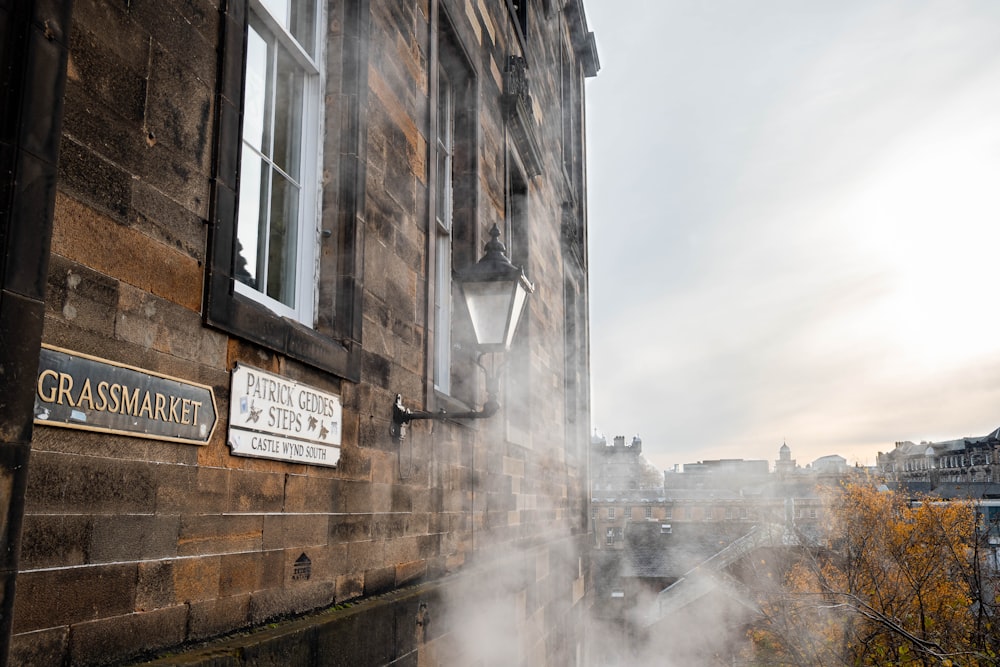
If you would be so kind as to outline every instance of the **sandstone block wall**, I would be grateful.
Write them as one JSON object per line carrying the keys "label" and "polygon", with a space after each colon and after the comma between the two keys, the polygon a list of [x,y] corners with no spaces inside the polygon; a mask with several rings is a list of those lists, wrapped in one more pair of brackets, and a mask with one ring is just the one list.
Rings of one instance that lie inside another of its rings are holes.
{"label": "sandstone block wall", "polygon": [[[37,425],[33,435],[14,613],[13,664],[30,665],[111,663],[460,573],[470,565],[504,572],[519,563],[509,589],[491,591],[513,622],[515,658],[524,664],[557,664],[577,650],[586,554],[575,553],[587,526],[586,507],[587,378],[584,184],[566,173],[562,142],[582,142],[582,64],[569,66],[579,85],[573,97],[566,94],[565,61],[579,57],[582,19],[580,3],[530,2],[528,38],[518,39],[506,3],[457,0],[354,0],[329,5],[330,44],[361,43],[367,62],[343,62],[328,72],[326,152],[350,154],[363,163],[358,191],[345,193],[333,159],[324,174],[324,222],[351,197],[361,197],[358,257],[360,380],[337,376],[283,352],[207,325],[204,310],[212,224],[212,200],[223,11],[240,0],[74,0],[42,343],[213,388],[218,415],[214,435],[204,445]],[[508,55],[524,55],[530,68],[533,123],[544,170],[528,182],[531,300],[518,386],[529,388],[520,430],[504,415],[483,423],[414,422],[402,444],[389,438],[390,407],[397,392],[416,409],[428,404],[429,89],[434,33],[445,15],[474,65],[479,93],[475,224],[482,239],[490,225],[505,222],[506,157],[514,145],[500,103]],[[237,363],[254,366],[341,396],[344,409],[340,463],[334,468],[233,456],[226,441],[231,371]],[[348,98],[363,101],[362,127],[352,128],[343,110]],[[394,634],[403,605],[365,631]],[[352,633],[342,630],[318,640],[341,652]],[[574,113],[578,135],[567,137],[563,116]],[[335,317],[323,304],[327,287],[321,286],[321,319]],[[364,665],[388,660],[374,655]]]}

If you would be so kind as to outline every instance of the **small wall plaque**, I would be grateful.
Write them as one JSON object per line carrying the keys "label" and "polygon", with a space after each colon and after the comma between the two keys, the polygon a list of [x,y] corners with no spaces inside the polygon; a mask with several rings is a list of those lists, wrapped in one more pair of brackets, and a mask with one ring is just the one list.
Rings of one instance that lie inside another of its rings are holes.
{"label": "small wall plaque", "polygon": [[304,552],[303,552],[293,565],[293,569],[292,580],[308,580],[311,575],[311,561]]}

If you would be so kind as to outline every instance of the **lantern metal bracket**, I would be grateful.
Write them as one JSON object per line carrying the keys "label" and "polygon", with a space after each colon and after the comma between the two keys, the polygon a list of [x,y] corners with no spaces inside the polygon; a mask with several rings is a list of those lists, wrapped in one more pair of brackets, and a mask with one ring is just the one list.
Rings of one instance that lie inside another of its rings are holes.
{"label": "lantern metal bracket", "polygon": [[[455,280],[462,289],[480,353],[475,362],[485,373],[488,398],[480,410],[449,413],[444,410],[433,412],[410,410],[403,405],[402,396],[397,394],[392,408],[391,437],[398,444],[405,436],[405,425],[414,420],[449,420],[490,418],[499,411],[499,370],[504,364],[497,365],[496,354],[505,352],[509,347],[524,308],[527,295],[534,291],[534,287],[524,274],[523,268],[513,266],[506,255],[506,248],[500,240],[500,229],[495,223],[489,231],[491,239],[485,246],[485,255],[475,264],[462,271],[455,272]],[[482,362],[486,353],[492,356],[489,370]],[[504,315],[506,320],[499,320],[496,314]]]}
{"label": "lantern metal bracket", "polygon": [[498,399],[499,389],[499,367],[490,372],[482,363],[482,357],[487,353],[481,353],[476,362],[485,373],[488,398],[480,410],[449,413],[443,409],[436,412],[414,410],[404,407],[401,394],[396,394],[392,410],[392,422],[390,426],[390,434],[394,442],[401,442],[405,437],[407,424],[414,420],[433,420],[438,421],[458,419],[480,419],[492,417],[498,412],[501,406]]}

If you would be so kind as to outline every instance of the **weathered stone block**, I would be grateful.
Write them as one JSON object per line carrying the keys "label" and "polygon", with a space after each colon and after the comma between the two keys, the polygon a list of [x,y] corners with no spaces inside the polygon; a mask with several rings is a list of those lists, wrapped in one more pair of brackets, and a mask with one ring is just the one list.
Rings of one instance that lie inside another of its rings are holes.
{"label": "weathered stone block", "polygon": [[[155,38],[154,47],[168,51],[173,56],[184,61],[185,65],[206,85],[214,84],[215,64],[215,44],[217,37],[218,11],[208,3],[195,1],[162,1],[130,4],[130,15],[143,30]],[[151,68],[155,71],[160,65],[154,61]],[[192,31],[191,27],[196,27],[198,31]]]}
{"label": "weathered stone block", "polygon": [[366,482],[344,481],[342,485],[344,496],[345,511],[351,514],[359,514],[373,511],[372,500],[371,501],[373,492],[371,484]]}
{"label": "weathered stone block", "polygon": [[15,632],[23,632],[72,624],[107,616],[115,616],[130,613],[134,605],[136,580],[136,566],[132,564],[117,564],[96,567],[20,572],[17,580],[18,594],[15,598],[13,619]]}
{"label": "weathered stone block", "polygon": [[[120,280],[163,297],[195,312],[200,311],[203,271],[196,260],[131,228],[120,225],[98,212],[65,196],[57,195],[52,243],[52,251]],[[128,209],[126,202],[121,209],[123,221]],[[122,252],[121,248],[128,248],[129,252]]]}
{"label": "weathered stone block", "polygon": [[220,368],[224,366],[227,352],[226,337],[219,333],[203,326],[197,313],[129,285],[122,285],[116,318],[115,333],[117,338],[151,349],[204,365]]}
{"label": "weathered stone block", "polygon": [[409,585],[420,581],[427,573],[427,560],[418,560],[407,563],[400,563],[395,566],[395,584],[397,587]]}
{"label": "weathered stone block", "polygon": [[385,560],[390,563],[395,564],[414,561],[428,556],[437,555],[424,550],[424,554],[422,551],[423,538],[419,537],[399,537],[385,542]]}
{"label": "weathered stone block", "polygon": [[11,640],[9,659],[9,664],[23,667],[46,667],[63,664],[63,656],[67,649],[69,640],[69,626],[63,626],[50,629],[14,635]]}
{"label": "weathered stone block", "polygon": [[[144,66],[148,61],[148,43],[133,31],[116,30],[115,24],[120,21],[109,21],[102,16],[100,25],[87,26],[93,30],[78,25],[70,31],[70,50],[68,70],[67,95],[71,100],[79,102],[86,100],[91,107],[99,105],[116,112],[123,119],[135,124],[141,123],[146,99],[146,86]],[[117,40],[106,39],[117,31],[122,39]],[[66,104],[67,110],[72,110],[75,104]]]}
{"label": "weathered stone block", "polygon": [[153,513],[155,501],[155,481],[152,470],[148,466],[138,462],[38,451],[33,453],[29,473],[26,507],[26,512],[79,514],[84,513]]}
{"label": "weathered stone block", "polygon": [[371,491],[370,504],[367,511],[375,512],[388,512],[392,511],[393,484],[371,483]]}
{"label": "weathered stone block", "polygon": [[362,571],[384,566],[386,562],[385,557],[385,542],[381,540],[370,540],[368,541],[348,543],[348,557],[352,570],[357,571]]}
{"label": "weathered stone block", "polygon": [[206,220],[209,216],[210,191],[209,186],[209,174],[203,167],[192,160],[189,154],[176,150],[165,142],[158,144],[143,154],[144,161],[142,167],[146,182],[153,187],[164,192],[168,192],[180,205]]}
{"label": "weathered stone block", "polygon": [[138,229],[152,238],[185,253],[198,260],[204,261],[206,253],[206,230],[205,221],[194,212],[187,209],[158,190],[149,186],[144,182],[138,182],[133,189],[133,215],[130,222]]}
{"label": "weathered stone block", "polygon": [[75,327],[80,327],[111,337],[114,331],[115,308],[117,307],[119,282],[53,253],[50,258],[47,286],[46,311],[49,316],[64,319]]}
{"label": "weathered stone block", "polygon": [[[61,192],[69,193],[120,222],[126,222],[131,195],[132,179],[130,174],[96,155],[83,145],[64,135],[61,142],[58,169],[58,177]],[[56,242],[57,231],[69,216],[60,212],[58,202],[62,196],[57,194],[57,210],[54,221],[52,252],[76,258],[71,254],[66,254],[64,246]]]}
{"label": "weathered stone block", "polygon": [[412,511],[413,505],[413,495],[416,489],[415,486],[395,484],[391,488],[391,503],[390,507],[392,512],[408,512]]}
{"label": "weathered stone block", "polygon": [[89,562],[89,548],[91,543],[92,525],[92,517],[79,515],[74,516],[40,515],[29,514],[25,516],[22,532],[20,560],[20,567],[25,570],[49,567],[79,565]]}
{"label": "weathered stone block", "polygon": [[263,473],[240,470],[232,470],[230,474],[229,498],[228,505],[229,511],[244,512],[281,512],[284,495],[284,473]]}
{"label": "weathered stone block", "polygon": [[192,603],[190,607],[190,624],[188,638],[194,640],[202,639],[218,635],[234,627],[239,627],[250,622],[249,611],[250,595],[246,594],[225,598],[214,599]]}
{"label": "weathered stone block", "polygon": [[430,558],[441,553],[441,534],[433,534],[431,535],[418,536],[416,539],[418,546],[418,554],[420,558]]}
{"label": "weathered stone block", "polygon": [[395,583],[395,566],[367,570],[364,574],[364,594],[367,596],[377,595],[386,591],[391,590]]}
{"label": "weathered stone block", "polygon": [[100,664],[136,655],[142,652],[177,645],[185,640],[188,610],[185,605],[148,612],[135,613],[116,617],[108,617],[93,621],[78,624],[73,626],[70,658],[73,664]]}
{"label": "weathered stone block", "polygon": [[263,549],[283,549],[294,546],[305,547],[315,545],[324,545],[328,541],[330,517],[327,515],[312,514],[308,515],[269,515],[264,517],[263,528]]}
{"label": "weathered stone block", "polygon": [[354,573],[338,576],[336,582],[336,599],[338,603],[349,601],[358,598],[363,594],[364,588],[364,578],[363,573],[359,572],[352,572]]}
{"label": "weathered stone block", "polygon": [[[79,0],[74,3],[71,36],[89,31],[101,51],[86,49],[88,56],[99,59],[92,68],[100,68],[106,78],[114,75],[116,64],[121,63],[139,68],[148,62],[148,35],[137,29],[127,15],[128,3],[116,2],[104,2],[100,0]],[[115,95],[108,95],[104,97],[110,105],[114,103]],[[113,55],[109,56],[104,53],[104,48]],[[74,49],[82,53],[85,49]]]}
{"label": "weathered stone block", "polygon": [[161,513],[171,513],[180,512],[202,514],[222,513],[226,508],[228,497],[228,484],[229,470],[219,468],[186,466],[161,466],[157,478],[158,484],[156,500],[157,511]]}
{"label": "weathered stone block", "polygon": [[[123,99],[123,105],[120,109],[93,98],[88,90],[71,82],[67,86],[67,100],[63,131],[98,158],[131,174],[136,174],[141,164],[146,135],[141,125],[141,116],[127,121],[121,117],[120,111],[130,114],[136,113],[126,107],[130,104],[143,103],[143,98],[137,100]],[[129,81],[131,72],[123,68],[120,72],[122,81],[131,88],[138,85],[138,90],[127,92],[141,96],[145,96],[145,80]]]}
{"label": "weathered stone block", "polygon": [[250,607],[251,618],[256,622],[264,622],[273,618],[291,613],[300,613],[320,608],[332,604],[334,600],[334,584],[330,582],[310,582],[308,586],[298,587],[291,589],[273,589],[257,592],[251,596]]}
{"label": "weathered stone block", "polygon": [[175,605],[173,573],[173,561],[159,560],[160,561],[144,562],[138,563],[135,611],[142,612]]}
{"label": "weathered stone block", "polygon": [[[342,449],[341,458],[338,464],[338,471],[344,481],[351,481],[364,480],[370,478],[371,472],[371,464],[370,451],[353,444],[348,443]],[[345,491],[345,511],[350,511]]]}
{"label": "weathered stone block", "polygon": [[290,475],[286,479],[283,506],[286,512],[325,512],[336,513],[344,511],[343,493],[341,488],[342,482],[337,479],[307,475]]}
{"label": "weathered stone block", "polygon": [[262,578],[263,560],[263,553],[257,552],[224,555],[220,557],[220,595],[226,597],[260,590]]}
{"label": "weathered stone block", "polygon": [[178,542],[178,555],[206,555],[260,551],[262,547],[262,537],[263,531],[262,516],[258,515],[189,516],[185,514],[181,521]]}
{"label": "weathered stone block", "polygon": [[90,562],[107,562],[167,558],[176,555],[180,516],[176,515],[161,516],[157,515],[120,515],[118,516],[98,516],[94,518],[90,554]]}
{"label": "weathered stone block", "polygon": [[207,133],[211,128],[214,82],[214,49],[196,38],[185,53],[186,58],[183,62],[158,44],[153,45],[146,119],[147,127],[155,135],[157,144],[163,142],[179,154],[187,156],[194,162],[190,165],[201,173],[208,173],[210,168],[211,142],[207,140]]}
{"label": "weathered stone block", "polygon": [[330,543],[347,542],[354,542],[371,539],[372,522],[373,518],[371,514],[338,514],[330,517]]}
{"label": "weathered stone block", "polygon": [[405,514],[378,514],[373,516],[371,531],[371,539],[392,539],[406,534],[409,519],[409,515]]}
{"label": "weathered stone block", "polygon": [[177,559],[171,562],[171,572],[173,580],[173,589],[177,603],[186,602],[194,602],[213,599],[219,596],[221,565],[221,556],[207,556],[209,557]]}

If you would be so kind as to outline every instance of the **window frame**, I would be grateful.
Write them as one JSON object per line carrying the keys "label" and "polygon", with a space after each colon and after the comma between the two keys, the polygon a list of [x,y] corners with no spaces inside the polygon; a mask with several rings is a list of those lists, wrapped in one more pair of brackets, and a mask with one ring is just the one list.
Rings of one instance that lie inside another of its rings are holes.
{"label": "window frame", "polygon": [[[241,170],[247,169],[246,155],[254,154],[259,160],[258,180],[266,174],[267,187],[262,187],[256,196],[257,208],[261,215],[253,231],[265,248],[254,253],[258,258],[255,274],[265,273],[258,279],[264,283],[263,289],[238,279],[232,284],[235,290],[281,315],[310,326],[314,323],[316,271],[315,260],[320,224],[319,206],[320,178],[323,163],[322,146],[319,139],[322,134],[324,118],[323,98],[324,74],[322,28],[325,15],[322,2],[316,2],[312,45],[302,45],[261,0],[250,0],[244,80],[249,78],[250,34],[254,32],[267,46],[266,74],[262,91],[264,98],[261,123],[268,145],[257,146],[241,132]],[[291,291],[291,304],[270,295],[269,248],[270,231],[275,211],[273,205],[274,181],[281,179],[290,182],[299,191],[295,201],[295,230],[288,236],[296,245],[284,253],[295,268],[286,288]],[[282,168],[275,154],[277,131],[276,121],[280,116],[275,104],[277,84],[274,73],[279,66],[280,51],[284,51],[302,78],[301,105],[298,115],[298,146],[320,146],[318,151],[299,150],[295,163]],[[242,216],[237,212],[237,239],[247,237],[251,220],[241,221]],[[248,113],[244,113],[243,127],[246,131]],[[241,205],[248,202],[245,194],[240,199]],[[244,81],[244,98],[249,86]],[[241,182],[247,174],[241,171]]]}
{"label": "window frame", "polygon": [[583,114],[582,93],[584,85],[582,67],[576,58],[568,31],[566,35],[559,41],[559,78],[558,82],[561,108],[561,148],[560,165],[571,199],[578,204],[583,197]]}
{"label": "window frame", "polygon": [[[479,392],[475,344],[470,320],[461,316],[464,311],[453,279],[455,270],[476,262],[480,245],[479,222],[479,147],[481,143],[479,82],[481,78],[474,59],[445,7],[436,1],[432,6],[432,35],[429,98],[431,111],[429,144],[431,148],[428,190],[428,241],[427,351],[426,390],[429,409],[468,410],[478,402]],[[450,144],[450,182],[444,192],[439,185],[438,161],[442,151],[439,100],[442,71],[447,73],[450,115],[445,144]],[[450,201],[440,202],[442,194],[450,197]],[[448,249],[451,257],[440,257]]]}
{"label": "window frame", "polygon": [[529,0],[505,0],[511,22],[515,29],[515,33],[522,50],[526,49],[526,45],[528,34],[528,8]]}
{"label": "window frame", "polygon": [[[531,392],[526,390],[531,384],[531,350],[528,342],[532,326],[531,303],[530,299],[524,309],[505,361],[503,391],[505,437],[508,441],[530,447],[532,440],[532,411]],[[509,139],[505,153],[504,176],[504,202],[503,241],[506,247],[508,259],[513,265],[523,269],[530,281],[532,275],[530,238],[531,200],[531,181],[516,146]]]}
{"label": "window frame", "polygon": [[[252,286],[237,278],[233,286],[235,291],[262,304],[279,315],[296,320],[307,326],[313,326],[315,315],[315,289],[318,278],[315,261],[320,229],[320,178],[323,161],[322,144],[319,140],[323,130],[324,119],[323,96],[325,68],[323,63],[324,43],[322,28],[325,22],[324,3],[317,1],[312,49],[316,53],[312,56],[270,12],[263,0],[250,0],[248,17],[252,16],[273,36],[274,43],[285,50],[303,74],[299,146],[320,146],[314,157],[306,150],[300,150],[297,168],[298,174],[297,222],[294,234],[295,248],[286,254],[294,258],[295,272],[291,284],[293,305],[267,294],[270,274],[263,275],[264,289]],[[257,153],[270,181],[274,178],[273,172],[292,181],[294,174],[282,169],[276,162],[273,152],[276,132],[274,105],[265,103],[265,109],[270,108],[270,118],[262,119],[272,145],[258,149],[241,133],[241,182],[247,165],[243,157],[248,153]],[[261,198],[266,198],[267,204],[263,206],[270,216],[273,211],[271,204],[275,189],[272,185],[258,193],[258,209],[262,208]],[[276,91],[271,88],[270,77],[265,77],[265,93],[273,102]],[[262,36],[248,18],[246,46],[248,52],[251,30]],[[262,234],[260,221],[257,227],[257,236],[270,237],[270,219]],[[271,57],[269,48],[267,68],[275,67],[278,55]],[[238,210],[236,234],[240,237],[240,214]],[[245,68],[244,103],[247,92]],[[249,54],[245,54],[244,62],[249,63]],[[246,113],[242,128],[246,127]],[[245,195],[239,202],[246,202]]]}
{"label": "window frame", "polygon": [[[202,318],[207,325],[354,382],[360,380],[361,352],[365,179],[367,120],[363,111],[367,106],[368,84],[367,79],[368,41],[357,36],[367,34],[370,17],[370,0],[332,5],[321,26],[336,22],[343,26],[342,34],[327,33],[323,58],[328,74],[336,68],[340,76],[327,76],[327,86],[320,95],[338,105],[340,125],[327,120],[322,128],[324,162],[321,169],[332,174],[321,194],[316,187],[321,230],[317,238],[318,277],[316,304],[310,326],[270,308],[235,288],[236,231],[242,144],[242,110],[245,81],[244,62],[248,38],[249,0],[231,0],[220,3],[220,51],[216,99],[209,226],[209,242]],[[331,89],[330,81],[336,81],[340,88]]]}
{"label": "window frame", "polygon": [[452,391],[452,334],[454,306],[453,262],[454,248],[453,241],[454,221],[454,180],[456,107],[455,90],[445,64],[439,58],[436,67],[437,78],[434,95],[436,103],[434,142],[434,213],[431,224],[434,247],[434,330],[433,385],[436,392],[450,396]]}

